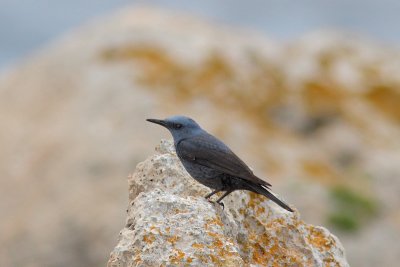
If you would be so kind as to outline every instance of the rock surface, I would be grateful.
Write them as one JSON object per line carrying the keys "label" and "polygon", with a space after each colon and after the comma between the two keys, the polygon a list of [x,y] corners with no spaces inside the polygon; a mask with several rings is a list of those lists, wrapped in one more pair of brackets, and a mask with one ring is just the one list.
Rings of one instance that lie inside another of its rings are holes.
{"label": "rock surface", "polygon": [[129,205],[126,225],[120,233],[119,243],[112,252],[108,263],[108,267],[133,266],[348,266],[342,245],[337,238],[324,228],[307,224],[300,220],[298,212],[292,213],[285,211],[267,199],[256,194],[238,190],[225,199],[225,211],[217,204],[208,202],[203,196],[210,190],[196,182],[187,174],[173,150],[173,144],[169,141],[162,141],[156,154],[138,165],[135,172],[129,179]]}

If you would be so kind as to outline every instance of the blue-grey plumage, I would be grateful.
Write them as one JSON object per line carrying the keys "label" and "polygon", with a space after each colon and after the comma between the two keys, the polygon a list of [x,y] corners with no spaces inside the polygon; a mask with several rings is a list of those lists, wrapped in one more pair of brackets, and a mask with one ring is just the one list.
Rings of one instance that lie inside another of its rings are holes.
{"label": "blue-grey plumage", "polygon": [[235,190],[248,190],[266,196],[283,208],[292,212],[293,210],[269,191],[271,184],[257,177],[246,164],[221,141],[201,128],[193,119],[183,116],[173,116],[164,120],[148,119],[148,121],[164,126],[171,132],[178,157],[189,174],[199,182],[208,187],[215,190],[206,196],[207,199],[216,193],[222,191],[226,192],[216,201],[223,206],[222,199]]}

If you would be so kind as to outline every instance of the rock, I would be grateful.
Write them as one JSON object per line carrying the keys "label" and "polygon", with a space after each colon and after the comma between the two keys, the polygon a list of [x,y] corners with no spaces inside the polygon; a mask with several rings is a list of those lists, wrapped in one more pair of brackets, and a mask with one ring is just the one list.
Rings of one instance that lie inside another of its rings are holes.
{"label": "rock", "polygon": [[173,142],[163,140],[157,149],[157,153],[138,165],[135,172],[129,179],[129,205],[126,225],[120,233],[119,243],[112,252],[107,267],[132,266],[299,266],[349,266],[346,260],[344,250],[339,240],[325,228],[307,224],[302,221],[298,212],[290,213],[280,208],[275,204],[262,196],[244,191],[236,191],[225,199],[225,211],[217,204],[209,202],[203,196],[210,190],[198,183],[187,174],[173,150]]}

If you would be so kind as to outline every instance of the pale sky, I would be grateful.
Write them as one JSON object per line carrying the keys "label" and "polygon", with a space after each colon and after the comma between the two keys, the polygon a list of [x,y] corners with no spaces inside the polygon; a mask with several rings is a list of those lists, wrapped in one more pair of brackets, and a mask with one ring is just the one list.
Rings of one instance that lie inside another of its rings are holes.
{"label": "pale sky", "polygon": [[289,40],[300,36],[306,33],[322,29],[341,29],[354,32],[379,41],[399,45],[400,41],[400,0],[383,0],[379,1],[365,0],[253,0],[244,1],[232,0],[204,0],[200,1],[184,0],[155,0],[139,1],[117,0],[66,0],[62,1],[40,0],[0,0],[0,69],[5,68],[11,64],[28,55],[51,40],[89,20],[128,5],[138,5],[145,3],[176,10],[182,10],[228,24],[258,30],[271,38]]}

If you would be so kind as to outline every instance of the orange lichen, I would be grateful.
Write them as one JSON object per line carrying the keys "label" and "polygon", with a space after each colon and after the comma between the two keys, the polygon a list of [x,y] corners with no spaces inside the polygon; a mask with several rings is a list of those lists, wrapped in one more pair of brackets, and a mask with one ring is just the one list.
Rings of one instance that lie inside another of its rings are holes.
{"label": "orange lichen", "polygon": [[167,242],[172,243],[170,244],[175,245],[175,243],[181,238],[177,236],[172,236],[168,238],[167,237]]}
{"label": "orange lichen", "polygon": [[210,247],[216,247],[221,248],[223,246],[223,242],[219,239],[215,239],[212,246]]}
{"label": "orange lichen", "polygon": [[220,261],[221,259],[215,255],[211,254],[209,255],[211,259],[211,260],[214,264],[218,266],[217,264],[221,262]]}
{"label": "orange lichen", "polygon": [[332,249],[332,246],[335,246],[336,244],[333,238],[329,236],[326,236],[322,230],[318,228],[311,226],[309,226],[309,233],[308,240],[310,244],[311,244],[319,250],[322,251],[327,251]]}
{"label": "orange lichen", "polygon": [[209,262],[209,259],[206,255],[202,254],[196,254],[197,259],[201,262],[206,264],[207,263]]}
{"label": "orange lichen", "polygon": [[318,81],[310,81],[304,85],[304,88],[302,92],[307,108],[309,108],[311,113],[315,114],[316,113],[333,113],[335,114],[340,113],[343,99],[345,99],[345,95],[337,88],[333,88],[329,86]]}
{"label": "orange lichen", "polygon": [[184,258],[185,257],[185,253],[182,251],[178,249],[174,249],[174,253],[169,258],[171,264],[177,264],[181,263],[181,262]]}
{"label": "orange lichen", "polygon": [[209,230],[210,226],[215,226],[215,225],[219,226],[223,226],[224,225],[221,220],[220,218],[216,217],[215,218],[209,219],[206,221],[205,228],[207,230]]}
{"label": "orange lichen", "polygon": [[258,216],[264,213],[265,213],[265,209],[264,206],[258,206],[256,209],[256,215]]}
{"label": "orange lichen", "polygon": [[204,244],[197,243],[193,243],[192,246],[193,248],[198,249],[203,249],[204,248]]}
{"label": "orange lichen", "polygon": [[369,91],[365,96],[368,100],[387,116],[392,118],[399,122],[400,120],[400,90],[396,90],[396,89],[388,86],[382,85],[372,87]]}
{"label": "orange lichen", "polygon": [[251,192],[249,194],[250,198],[248,204],[248,206],[254,210],[258,207],[260,206],[261,202],[263,202],[265,199],[266,198],[258,194]]}
{"label": "orange lichen", "polygon": [[323,259],[324,265],[324,267],[340,267],[341,265],[331,256],[328,257]]}
{"label": "orange lichen", "polygon": [[320,161],[304,160],[302,164],[303,169],[307,176],[308,176],[326,184],[331,184],[335,182],[340,180],[339,176],[331,166],[326,163]]}
{"label": "orange lichen", "polygon": [[270,259],[270,255],[268,254],[267,250],[271,243],[271,236],[268,235],[267,232],[257,232],[252,229],[257,229],[253,227],[248,229],[247,238],[242,240],[237,240],[240,246],[242,251],[249,255],[244,260],[248,263],[259,264],[266,263]]}
{"label": "orange lichen", "polygon": [[261,245],[257,243],[253,244],[252,259],[252,263],[264,265],[268,262],[274,266],[282,266],[282,264],[286,266],[296,265],[304,263],[303,256],[304,256],[301,251],[289,250],[286,247],[279,245],[279,240],[275,237],[273,241],[274,242],[272,246],[261,247]]}
{"label": "orange lichen", "polygon": [[240,257],[237,252],[230,251],[220,240],[215,240],[215,242],[210,246],[207,247],[213,251],[210,255],[212,261],[215,265],[220,266],[224,264],[221,264],[229,258],[236,257]]}
{"label": "orange lichen", "polygon": [[186,261],[187,263],[191,263],[193,260],[193,258],[189,256],[189,257],[186,258]]}
{"label": "orange lichen", "polygon": [[253,245],[252,258],[252,263],[261,264],[265,264],[267,261],[269,257],[264,247],[256,243]]}
{"label": "orange lichen", "polygon": [[[282,264],[286,266],[308,265],[304,259],[304,252],[292,247],[287,247],[288,240],[282,240],[283,232],[290,228],[288,231],[295,231],[296,224],[288,224],[284,218],[280,218],[272,221],[265,225],[258,222],[260,227],[260,228],[254,226],[255,221],[252,223],[253,227],[249,228],[246,239],[242,240],[238,240],[242,252],[243,252],[247,255],[244,259],[247,264],[265,265],[272,266],[282,266]],[[269,229],[275,234],[271,235]]]}
{"label": "orange lichen", "polygon": [[215,224],[221,226],[223,226],[224,225],[220,218],[216,217],[212,219],[209,223]]}
{"label": "orange lichen", "polygon": [[134,264],[134,266],[139,266],[143,261],[141,257],[141,254],[139,249],[135,248],[133,250],[132,256],[132,260]]}
{"label": "orange lichen", "polygon": [[239,210],[239,214],[244,215],[246,214],[246,210],[244,208],[240,208]]}
{"label": "orange lichen", "polygon": [[[211,232],[207,231],[208,235],[213,238],[213,240],[210,244],[206,246],[208,249],[212,251],[213,252],[209,255],[211,259],[211,260],[215,266],[225,266],[224,262],[230,259],[231,258],[236,258],[234,257],[240,258],[239,254],[235,251],[231,251],[230,244],[233,244],[232,240],[228,239],[222,235],[214,232]],[[193,244],[192,247],[201,248],[203,248],[203,244]]]}
{"label": "orange lichen", "polygon": [[[168,55],[167,52],[160,48],[146,44],[138,44],[130,46],[123,47],[107,50],[101,56],[108,61],[131,61],[139,65],[140,75],[136,77],[136,81],[158,91],[166,97],[170,97],[175,101],[183,100],[185,101],[191,98],[200,96],[216,103],[248,114],[257,121],[256,123],[265,127],[270,120],[268,116],[259,116],[263,114],[267,115],[265,111],[265,107],[278,105],[283,101],[279,101],[285,94],[282,88],[283,84],[281,70],[270,64],[261,60],[253,60],[252,63],[256,66],[255,71],[247,76],[243,79],[229,60],[218,53],[212,53],[208,56],[199,64],[189,65],[179,61]],[[242,104],[247,102],[247,106]]]}
{"label": "orange lichen", "polygon": [[147,243],[148,244],[152,244],[154,242],[155,238],[155,236],[153,235],[144,235],[143,237],[143,241]]}
{"label": "orange lichen", "polygon": [[207,234],[212,237],[215,238],[220,238],[223,236],[221,234],[213,232],[207,231]]}

